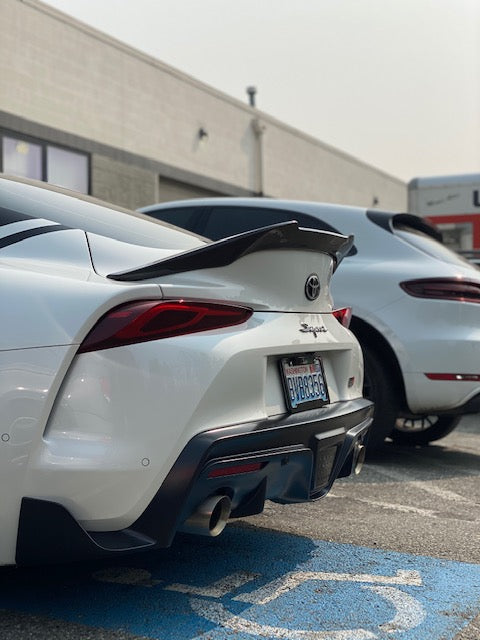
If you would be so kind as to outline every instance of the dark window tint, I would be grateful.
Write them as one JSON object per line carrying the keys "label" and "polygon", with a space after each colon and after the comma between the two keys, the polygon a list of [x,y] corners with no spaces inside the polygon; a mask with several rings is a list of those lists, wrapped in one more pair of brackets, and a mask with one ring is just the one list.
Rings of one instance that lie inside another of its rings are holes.
{"label": "dark window tint", "polygon": [[446,246],[442,242],[442,235],[438,228],[427,220],[413,214],[393,214],[386,212],[374,211],[370,211],[366,214],[370,220],[425,253],[437,259],[461,266],[473,266],[470,262]]}
{"label": "dark window tint", "polygon": [[[339,233],[341,232],[321,219],[303,213],[280,209],[256,207],[238,207],[221,206],[212,208],[204,228],[199,231],[205,237],[216,240],[258,228],[289,221],[296,220],[301,227]],[[348,255],[356,254],[356,250],[353,246]]]}
{"label": "dark window tint", "polygon": [[33,216],[28,215],[24,213],[12,211],[6,208],[0,207],[0,226],[4,226],[10,224],[24,221],[25,220],[33,219]]}
{"label": "dark window tint", "polygon": [[440,260],[448,262],[456,265],[473,267],[474,265],[466,259],[423,231],[406,225],[396,224],[394,232],[396,236],[400,237],[418,249],[431,256]]}
{"label": "dark window tint", "polygon": [[257,207],[222,207],[213,207],[202,232],[206,237],[216,240],[250,230],[274,224],[296,220],[301,226],[331,231],[337,231],[329,225],[318,219],[305,214],[287,210]]}
{"label": "dark window tint", "polygon": [[179,207],[181,208],[167,209],[160,209],[156,211],[145,212],[146,214],[155,218],[188,230],[190,231],[194,231],[196,222],[201,212],[198,208],[190,207]]}
{"label": "dark window tint", "polygon": [[292,212],[266,208],[232,207],[213,207],[202,232],[205,237],[216,240],[245,232],[250,230],[296,219]]}

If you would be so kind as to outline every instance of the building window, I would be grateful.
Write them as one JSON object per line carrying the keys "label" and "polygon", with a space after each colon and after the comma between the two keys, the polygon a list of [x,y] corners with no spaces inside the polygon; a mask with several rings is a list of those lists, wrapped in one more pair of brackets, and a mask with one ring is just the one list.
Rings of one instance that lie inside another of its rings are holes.
{"label": "building window", "polygon": [[9,133],[1,134],[2,140],[1,170],[5,173],[18,176],[40,180],[83,193],[89,193],[90,156],[87,154],[67,149],[42,141],[19,136]]}
{"label": "building window", "polygon": [[46,178],[48,182],[84,193],[88,193],[88,157],[84,154],[74,152],[57,147],[47,145],[47,160],[46,164],[47,174]]}
{"label": "building window", "polygon": [[2,141],[3,171],[6,173],[24,177],[42,180],[42,148],[40,145],[31,143],[24,140],[4,136]]}

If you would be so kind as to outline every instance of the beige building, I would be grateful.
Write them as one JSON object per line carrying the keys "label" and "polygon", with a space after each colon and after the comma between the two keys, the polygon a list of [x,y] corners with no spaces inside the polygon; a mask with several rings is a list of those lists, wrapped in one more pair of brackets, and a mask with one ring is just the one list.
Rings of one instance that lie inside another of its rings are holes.
{"label": "beige building", "polygon": [[254,195],[333,202],[398,210],[406,210],[407,190],[405,183],[251,107],[36,0],[0,0],[2,35],[0,42],[0,170],[56,183],[132,208],[159,201],[207,195]]}

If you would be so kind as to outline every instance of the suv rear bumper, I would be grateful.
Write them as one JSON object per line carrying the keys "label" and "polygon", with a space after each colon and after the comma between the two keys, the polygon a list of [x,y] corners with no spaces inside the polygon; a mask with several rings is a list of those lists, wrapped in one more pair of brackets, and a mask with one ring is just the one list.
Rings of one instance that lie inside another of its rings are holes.
{"label": "suv rear bumper", "polygon": [[240,517],[261,512],[266,499],[287,503],[315,500],[327,494],[336,478],[350,475],[354,470],[357,455],[372,420],[373,406],[369,400],[359,399],[336,403],[317,409],[257,422],[213,429],[197,435],[185,447],[146,510],[130,527],[119,531],[103,532],[87,532],[63,506],[56,502],[27,497],[22,500],[17,541],[16,562],[20,565],[65,561],[89,557],[100,557],[161,547],[169,547],[176,533],[206,499],[215,496],[228,496],[231,506],[231,517]]}

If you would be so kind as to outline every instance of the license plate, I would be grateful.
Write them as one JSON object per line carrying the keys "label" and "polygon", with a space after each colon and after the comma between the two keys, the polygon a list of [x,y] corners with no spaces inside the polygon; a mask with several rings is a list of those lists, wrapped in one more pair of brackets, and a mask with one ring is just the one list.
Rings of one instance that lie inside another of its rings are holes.
{"label": "license plate", "polygon": [[293,412],[304,410],[321,406],[329,402],[328,391],[321,359],[319,355],[315,354],[304,354],[281,358],[280,363],[280,367],[288,409]]}

